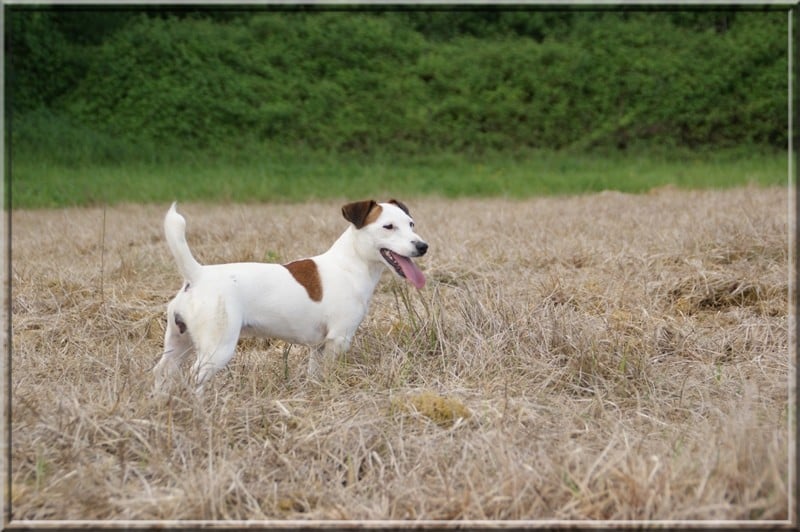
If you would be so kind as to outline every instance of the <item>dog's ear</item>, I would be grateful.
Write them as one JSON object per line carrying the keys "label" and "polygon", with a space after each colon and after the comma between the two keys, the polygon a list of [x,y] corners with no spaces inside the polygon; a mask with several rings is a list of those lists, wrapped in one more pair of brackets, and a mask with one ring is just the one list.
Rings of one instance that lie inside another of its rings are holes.
{"label": "dog's ear", "polygon": [[398,200],[394,199],[391,199],[387,202],[395,205],[398,207],[408,215],[410,216],[409,208],[405,207],[407,206]]}
{"label": "dog's ear", "polygon": [[365,225],[366,225],[369,214],[373,209],[380,206],[373,200],[364,200],[347,204],[342,207],[342,213],[345,219],[353,223],[356,229],[360,229]]}

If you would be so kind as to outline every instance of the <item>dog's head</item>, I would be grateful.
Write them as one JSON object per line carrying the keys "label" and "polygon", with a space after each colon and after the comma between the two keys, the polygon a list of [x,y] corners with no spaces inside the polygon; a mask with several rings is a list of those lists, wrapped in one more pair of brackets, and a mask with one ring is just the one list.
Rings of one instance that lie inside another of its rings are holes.
{"label": "dog's head", "polygon": [[414,231],[414,222],[407,207],[399,201],[392,199],[385,203],[378,203],[372,200],[361,201],[347,204],[342,207],[342,214],[355,228],[362,253],[369,254],[369,259],[382,262],[399,276],[405,278],[418,289],[425,285],[425,276],[409,257],[419,257],[426,253],[428,246]]}

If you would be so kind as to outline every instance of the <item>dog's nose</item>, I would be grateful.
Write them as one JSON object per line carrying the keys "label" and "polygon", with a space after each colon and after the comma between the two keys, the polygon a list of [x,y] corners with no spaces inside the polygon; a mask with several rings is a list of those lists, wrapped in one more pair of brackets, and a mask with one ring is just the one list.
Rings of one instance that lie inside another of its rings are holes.
{"label": "dog's nose", "polygon": [[419,257],[426,253],[428,248],[428,244],[424,242],[420,241],[415,241],[414,244],[416,248]]}

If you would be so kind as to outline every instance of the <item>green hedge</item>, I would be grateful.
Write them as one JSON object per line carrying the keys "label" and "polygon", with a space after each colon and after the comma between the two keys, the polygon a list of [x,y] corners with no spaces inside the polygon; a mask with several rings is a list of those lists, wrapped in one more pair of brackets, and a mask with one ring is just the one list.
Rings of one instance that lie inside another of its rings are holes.
{"label": "green hedge", "polygon": [[[131,145],[149,154],[161,150],[232,153],[254,146],[271,145],[363,153],[386,152],[402,154],[496,150],[583,148],[624,148],[630,145],[706,148],[751,144],[781,148],[786,145],[787,73],[786,13],[775,11],[730,12],[488,11],[232,11],[67,12],[17,9],[6,18],[10,35],[12,108],[15,112],[14,140],[22,147],[41,144],[43,139],[62,138],[56,150],[70,151],[68,135],[42,130],[74,127],[76,134],[106,148],[97,157],[113,159]],[[113,21],[93,40],[84,35],[105,19]],[[56,119],[44,121],[42,108]],[[88,21],[83,32],[80,17]]]}

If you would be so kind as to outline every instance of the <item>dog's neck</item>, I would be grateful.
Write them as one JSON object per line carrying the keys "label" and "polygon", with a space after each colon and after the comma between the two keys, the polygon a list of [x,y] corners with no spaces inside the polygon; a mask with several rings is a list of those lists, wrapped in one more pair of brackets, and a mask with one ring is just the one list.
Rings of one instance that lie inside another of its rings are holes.
{"label": "dog's neck", "polygon": [[[371,254],[372,249],[363,244],[356,236],[357,229],[350,225],[345,231],[333,244],[325,254],[336,258],[337,265],[352,274],[363,278],[361,282],[368,286],[370,296],[379,281],[384,268],[384,263]],[[359,257],[359,261],[353,261],[352,257]]]}

